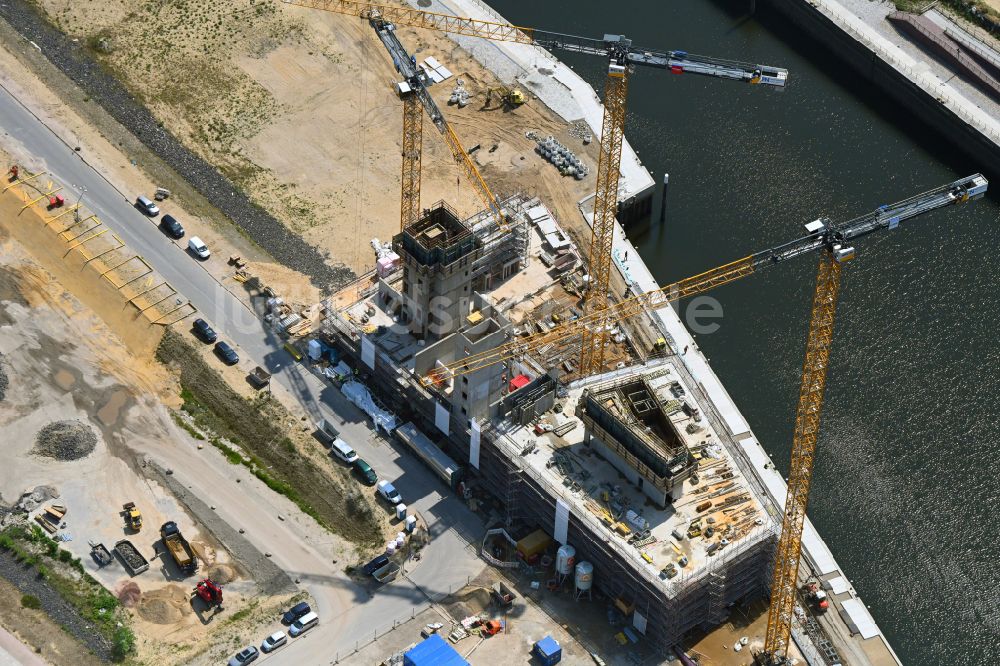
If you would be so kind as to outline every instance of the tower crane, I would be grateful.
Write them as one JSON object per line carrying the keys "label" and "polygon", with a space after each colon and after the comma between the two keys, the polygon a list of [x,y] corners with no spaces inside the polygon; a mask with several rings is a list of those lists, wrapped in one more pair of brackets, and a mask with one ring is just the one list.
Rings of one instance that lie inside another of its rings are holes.
{"label": "tower crane", "polygon": [[780,537],[776,550],[766,637],[764,650],[755,657],[758,666],[781,666],[787,663],[803,532],[833,332],[842,264],[855,257],[855,249],[849,243],[875,232],[895,229],[903,222],[942,208],[983,197],[988,187],[988,180],[978,173],[893,204],[883,205],[871,212],[840,224],[821,218],[805,225],[806,235],[614,305],[602,313],[592,312],[548,332],[509,342],[492,350],[437,367],[424,379],[426,383],[441,384],[449,377],[470,372],[526,354],[545,345],[563,343],[608,320],[622,320],[666,305],[681,298],[695,295],[750,275],[763,268],[815,252],[820,253],[792,445],[790,469]]}
{"label": "tower crane", "polygon": [[393,60],[394,66],[404,79],[397,87],[403,102],[400,228],[403,229],[417,221],[420,213],[420,201],[423,121],[421,106],[441,134],[456,160],[464,169],[478,196],[502,229],[506,230],[506,219],[496,198],[428,90],[431,83],[426,73],[416,65],[416,60],[408,52],[396,34],[392,17],[396,8],[365,3],[332,3],[328,6],[308,1],[284,0],[288,4],[296,5],[356,16],[367,20]]}
{"label": "tower crane", "polygon": [[394,24],[386,19],[374,8],[363,13],[391,56],[397,70],[405,78],[399,89],[404,102],[403,115],[402,169],[401,229],[417,221],[420,209],[420,189],[422,142],[422,116],[420,110],[421,105],[434,125],[439,130],[456,160],[462,165],[480,199],[503,229],[506,225],[505,218],[498,202],[456,134],[445,118],[427,88],[430,83],[425,72],[416,65],[415,58],[408,53],[396,34]]}
{"label": "tower crane", "polygon": [[[595,204],[588,264],[590,283],[585,302],[585,311],[604,318],[609,311],[608,291],[611,277],[613,232],[617,212],[620,165],[626,113],[626,97],[629,71],[637,65],[667,70],[675,74],[689,73],[750,83],[784,87],[788,71],[780,68],[695,55],[682,51],[655,50],[637,47],[623,35],[606,34],[601,40],[419,10],[404,6],[377,4],[352,0],[283,0],[289,4],[362,17],[377,17],[378,21],[494,40],[526,44],[607,58],[609,63],[605,85],[604,108],[596,182]],[[584,376],[601,372],[612,319],[602,319],[598,324],[583,330],[579,367]],[[404,171],[403,214],[412,206],[414,181],[419,188],[419,175],[407,177],[407,169],[419,169],[419,160],[407,163],[406,142],[404,138]],[[446,136],[456,156],[468,166],[472,164],[463,149],[464,161],[456,149],[457,139],[450,130]],[[474,184],[482,197],[489,189],[474,180]],[[404,109],[404,136],[407,137],[407,114]],[[495,215],[500,212],[492,205]]]}

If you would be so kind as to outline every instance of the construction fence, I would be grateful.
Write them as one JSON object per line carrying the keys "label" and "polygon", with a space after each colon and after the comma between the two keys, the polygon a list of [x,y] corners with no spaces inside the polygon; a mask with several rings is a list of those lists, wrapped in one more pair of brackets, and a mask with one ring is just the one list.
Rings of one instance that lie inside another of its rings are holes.
{"label": "construction fence", "polygon": [[167,326],[181,321],[197,311],[195,307],[152,268],[143,257],[129,248],[124,241],[95,215],[85,210],[79,202],[67,206],[61,191],[63,187],[51,179],[44,171],[33,173],[22,170],[11,170],[0,194],[19,198],[22,204],[18,215],[29,209],[34,209],[45,228],[66,248],[63,257],[68,263],[82,261],[83,268],[95,272],[115,289],[124,301],[151,324]]}

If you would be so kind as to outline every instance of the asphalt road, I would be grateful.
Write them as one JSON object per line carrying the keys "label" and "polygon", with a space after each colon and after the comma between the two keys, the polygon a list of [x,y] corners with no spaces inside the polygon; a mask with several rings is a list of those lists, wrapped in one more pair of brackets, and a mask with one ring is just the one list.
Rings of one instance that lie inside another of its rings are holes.
{"label": "asphalt road", "polygon": [[[322,626],[263,659],[276,664],[327,663],[354,650],[355,645],[427,605],[427,595],[436,596],[460,587],[485,567],[467,541],[480,538],[484,525],[418,459],[373,434],[366,416],[347,401],[339,391],[294,362],[281,348],[283,342],[262,324],[261,320],[223,287],[180,245],[173,242],[131,205],[132,195],[123,195],[8,92],[0,88],[0,140],[11,153],[33,156],[32,166],[44,168],[65,187],[66,201],[74,201],[81,192],[84,204],[198,309],[223,337],[236,345],[246,369],[258,364],[267,368],[275,380],[293,393],[313,419],[326,418],[338,424],[343,437],[384,477],[396,485],[409,507],[421,513],[433,537],[420,562],[409,564],[404,577],[370,595],[344,575],[340,565],[322,563],[314,557],[303,560],[304,544],[290,542],[275,526],[274,540],[266,543],[276,563],[302,582],[316,600]],[[244,523],[251,520],[238,492],[217,488],[211,479],[192,479],[195,489],[200,485],[221,511]],[[209,262],[224,260],[214,256]]]}

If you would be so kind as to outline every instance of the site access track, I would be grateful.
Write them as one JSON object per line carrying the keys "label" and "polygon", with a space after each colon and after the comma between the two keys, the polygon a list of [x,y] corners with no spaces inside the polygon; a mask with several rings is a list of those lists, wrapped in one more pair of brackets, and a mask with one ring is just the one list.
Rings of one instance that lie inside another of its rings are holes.
{"label": "site access track", "polygon": [[83,194],[83,203],[200,310],[199,316],[208,319],[224,338],[239,346],[247,369],[259,364],[273,374],[273,380],[296,396],[313,421],[324,418],[334,421],[342,434],[379,474],[393,483],[427,522],[432,539],[419,563],[409,565],[406,575],[372,596],[343,573],[349,562],[334,563],[323,557],[278,517],[277,495],[248,498],[248,488],[236,484],[234,475],[222,476],[187,455],[158,451],[147,452],[153,459],[174,470],[176,478],[217,509],[216,513],[231,524],[248,526],[247,535],[263,551],[271,552],[273,561],[314,596],[324,631],[310,633],[268,658],[271,664],[327,663],[354,650],[356,642],[364,643],[377,629],[381,632],[427,606],[427,595],[441,595],[465,585],[468,577],[478,575],[485,566],[467,542],[481,536],[483,524],[420,462],[373,436],[365,415],[345,399],[340,392],[297,365],[282,348],[283,343],[244,304],[222,286],[178,244],[171,241],[149,220],[130,205],[134,193],[121,193],[5,89],[0,89],[0,127],[8,136],[1,140],[4,150],[23,153],[27,167],[46,170],[70,192],[67,199]]}

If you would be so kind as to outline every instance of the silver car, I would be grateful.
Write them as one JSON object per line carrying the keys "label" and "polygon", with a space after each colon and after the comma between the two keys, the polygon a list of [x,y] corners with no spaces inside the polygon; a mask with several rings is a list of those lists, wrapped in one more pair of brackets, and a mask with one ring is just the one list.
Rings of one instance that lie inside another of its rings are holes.
{"label": "silver car", "polygon": [[232,657],[228,662],[228,666],[244,666],[256,660],[259,656],[259,652],[255,646],[248,646]]}
{"label": "silver car", "polygon": [[282,631],[278,631],[264,639],[261,645],[261,652],[268,653],[287,643],[287,635]]}

